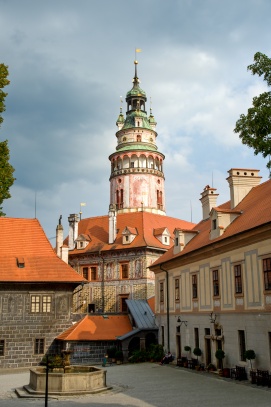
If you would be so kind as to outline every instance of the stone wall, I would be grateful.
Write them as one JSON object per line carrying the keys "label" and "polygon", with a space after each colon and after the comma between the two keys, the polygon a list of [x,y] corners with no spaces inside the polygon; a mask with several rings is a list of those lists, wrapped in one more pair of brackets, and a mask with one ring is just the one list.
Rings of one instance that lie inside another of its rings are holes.
{"label": "stone wall", "polygon": [[102,364],[103,359],[107,353],[108,348],[115,346],[117,346],[117,342],[107,341],[72,341],[67,343],[68,348],[72,351],[70,358],[71,364],[79,365],[82,364]]}
{"label": "stone wall", "polygon": [[[0,364],[1,368],[14,368],[38,365],[47,350],[51,353],[55,353],[57,350],[54,338],[67,329],[72,325],[71,314],[71,302],[72,293],[64,290],[60,291],[60,287],[53,287],[53,283],[49,287],[43,286],[25,286],[21,284],[16,286],[10,286],[2,284],[0,295],[0,340],[4,342],[4,355],[0,356]],[[31,294],[40,295],[45,295],[50,294],[52,299],[51,312],[46,313],[40,312],[31,313]],[[35,353],[35,339],[44,339],[44,353]],[[66,288],[71,290],[73,287]]]}

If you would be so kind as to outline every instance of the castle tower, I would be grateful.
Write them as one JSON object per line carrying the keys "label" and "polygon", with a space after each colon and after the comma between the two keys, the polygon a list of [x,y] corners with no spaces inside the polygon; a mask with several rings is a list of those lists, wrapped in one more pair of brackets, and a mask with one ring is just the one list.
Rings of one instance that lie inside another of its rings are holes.
{"label": "castle tower", "polygon": [[119,116],[116,123],[118,130],[116,134],[117,140],[116,152],[110,155],[109,159],[111,163],[110,188],[110,205],[114,205],[119,213],[145,211],[165,215],[165,206],[163,161],[165,156],[158,151],[156,144],[157,133],[156,132],[156,123],[151,108],[149,118],[144,107],[147,100],[146,93],[139,86],[140,82],[137,73],[137,61],[135,61],[135,75],[133,79],[133,86],[131,90],[127,92],[126,98],[127,106],[126,118],[124,118],[121,107]]}

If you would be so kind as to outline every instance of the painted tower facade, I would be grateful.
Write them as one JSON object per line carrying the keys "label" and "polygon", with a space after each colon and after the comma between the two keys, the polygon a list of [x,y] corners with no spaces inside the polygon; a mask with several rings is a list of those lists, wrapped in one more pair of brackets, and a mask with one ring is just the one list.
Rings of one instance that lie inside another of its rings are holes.
{"label": "painted tower facade", "polygon": [[156,123],[151,108],[149,118],[145,109],[147,99],[145,91],[140,88],[140,83],[137,73],[137,68],[138,62],[135,60],[135,75],[133,79],[133,87],[126,95],[127,110],[125,119],[121,107],[119,116],[116,123],[118,130],[116,133],[117,141],[116,152],[110,155],[109,159],[111,163],[110,188],[110,206],[116,208],[118,213],[122,213],[144,211],[162,215],[166,215],[165,204],[163,162],[165,156],[158,151],[156,143],[157,134],[156,129]]}

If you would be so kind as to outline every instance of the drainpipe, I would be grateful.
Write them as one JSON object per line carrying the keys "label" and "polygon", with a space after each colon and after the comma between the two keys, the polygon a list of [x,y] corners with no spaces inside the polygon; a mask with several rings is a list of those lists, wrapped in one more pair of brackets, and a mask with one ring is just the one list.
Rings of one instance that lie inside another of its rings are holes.
{"label": "drainpipe", "polygon": [[167,341],[168,347],[167,351],[170,352],[170,338],[169,321],[169,282],[168,271],[162,267],[161,263],[160,265],[160,269],[166,273],[166,295],[167,299],[166,303],[167,311]]}
{"label": "drainpipe", "polygon": [[99,251],[99,254],[102,261],[102,277],[101,286],[102,302],[102,314],[104,314],[105,308],[105,298],[104,287],[105,289],[104,284],[104,259],[101,253],[101,251]]}

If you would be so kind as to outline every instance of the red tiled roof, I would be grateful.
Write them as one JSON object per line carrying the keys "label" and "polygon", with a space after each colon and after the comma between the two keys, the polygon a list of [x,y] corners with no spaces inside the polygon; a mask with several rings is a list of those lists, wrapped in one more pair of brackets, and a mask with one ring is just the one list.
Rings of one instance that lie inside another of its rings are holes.
{"label": "red tiled roof", "polygon": [[166,229],[167,228],[164,227],[160,228],[154,229],[154,236],[161,236],[164,232]]}
{"label": "red tiled roof", "polygon": [[110,315],[106,316],[98,315],[88,315],[67,330],[63,333],[59,335],[56,339],[70,341],[80,341],[111,340],[115,340],[119,337],[133,330],[130,320],[128,315]]}
{"label": "red tiled roof", "polygon": [[[57,256],[46,236],[38,220],[34,219],[0,217],[0,282],[60,282],[79,283],[84,279],[79,275],[68,265],[60,259]],[[18,267],[18,260],[19,258],[19,262],[24,261],[24,267]]]}
{"label": "red tiled roof", "polygon": [[148,299],[147,300],[148,304],[153,312],[154,314],[155,312],[155,296],[153,296]]}
{"label": "red tiled roof", "polygon": [[[117,214],[117,236],[115,242],[112,244],[108,244],[108,227],[109,225],[108,216],[93,217],[84,219],[79,222],[78,230],[78,234],[86,234],[91,237],[91,241],[85,249],[75,249],[69,252],[72,254],[95,252],[101,250],[112,250],[142,247],[154,247],[168,250],[169,246],[162,243],[154,236],[154,229],[168,229],[171,235],[172,241],[170,245],[173,243],[174,236],[173,232],[176,227],[188,229],[192,229],[194,225],[193,223],[171,217],[145,212],[131,212],[131,213]],[[122,233],[125,227],[136,228],[137,232],[137,235],[133,241],[128,245],[122,243]],[[67,238],[64,242],[67,243]]]}
{"label": "red tiled roof", "polygon": [[271,180],[269,180],[253,188],[233,210],[229,212],[230,206],[230,202],[225,203],[216,208],[219,211],[228,213],[231,212],[240,214],[225,230],[221,236],[211,240],[209,238],[209,233],[211,229],[211,222],[210,218],[200,222],[192,229],[199,232],[184,248],[181,252],[175,255],[173,253],[173,247],[154,262],[152,266],[180,257],[191,252],[214,243],[220,241],[238,234],[271,222]]}

